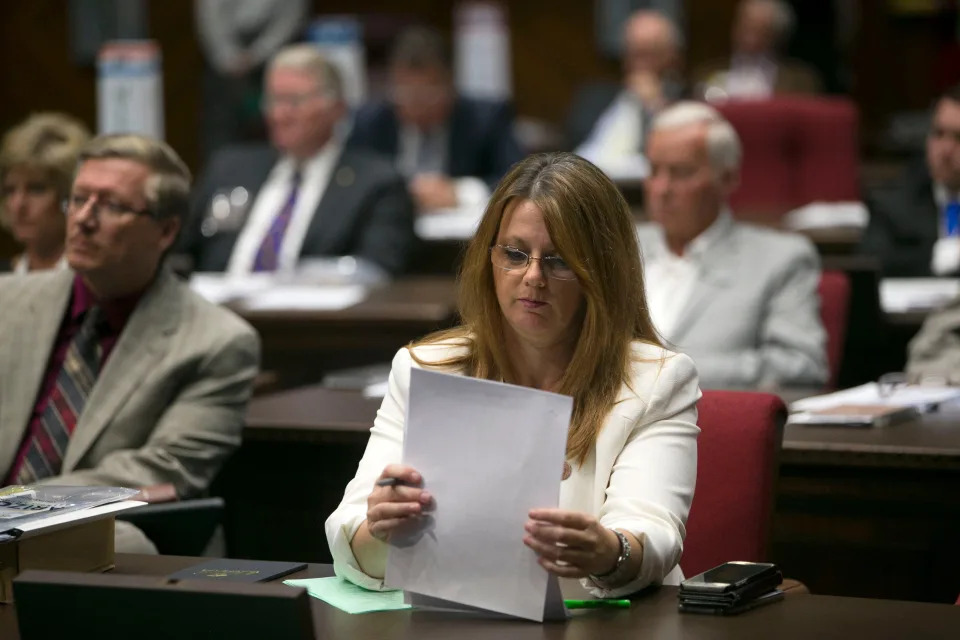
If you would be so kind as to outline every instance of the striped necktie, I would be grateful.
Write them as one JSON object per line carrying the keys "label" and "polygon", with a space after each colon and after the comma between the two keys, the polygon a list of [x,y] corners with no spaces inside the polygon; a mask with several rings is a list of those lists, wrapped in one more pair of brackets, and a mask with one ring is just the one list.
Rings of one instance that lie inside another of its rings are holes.
{"label": "striped necktie", "polygon": [[99,329],[103,322],[102,310],[95,306],[87,311],[78,332],[69,345],[63,364],[42,413],[40,427],[31,434],[31,442],[16,479],[17,484],[29,484],[41,479],[59,474],[70,437],[75,428],[100,371],[101,354]]}
{"label": "striped necktie", "polygon": [[301,172],[296,168],[291,179],[290,191],[281,209],[275,217],[256,254],[253,270],[258,272],[263,271],[275,271],[278,267],[280,248],[297,202],[301,180]]}

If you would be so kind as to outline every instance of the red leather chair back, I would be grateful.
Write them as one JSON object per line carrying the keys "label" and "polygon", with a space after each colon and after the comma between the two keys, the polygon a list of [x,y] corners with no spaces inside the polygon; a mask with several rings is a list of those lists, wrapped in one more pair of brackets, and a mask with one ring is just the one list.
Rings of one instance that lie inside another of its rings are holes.
{"label": "red leather chair back", "polygon": [[728,561],[765,561],[773,501],[786,408],[780,397],[766,393],[731,391],[704,391],[698,409],[701,432],[698,445],[698,473],[695,494],[688,521],[683,555],[680,564],[687,577]]}
{"label": "red leather chair back", "polygon": [[821,275],[818,290],[820,301],[820,307],[821,319],[827,335],[827,356],[830,375],[828,383],[830,388],[836,388],[839,372],[841,365],[847,330],[850,293],[850,281],[846,273],[842,271],[824,271]]}
{"label": "red leather chair back", "polygon": [[716,108],[729,120],[740,136],[743,147],[743,159],[740,184],[730,200],[734,214],[739,218],[775,224],[785,212],[814,201],[834,202],[860,199],[859,187],[858,112],[853,102],[844,98],[800,97],[792,96],[759,101],[732,101],[716,104]]}

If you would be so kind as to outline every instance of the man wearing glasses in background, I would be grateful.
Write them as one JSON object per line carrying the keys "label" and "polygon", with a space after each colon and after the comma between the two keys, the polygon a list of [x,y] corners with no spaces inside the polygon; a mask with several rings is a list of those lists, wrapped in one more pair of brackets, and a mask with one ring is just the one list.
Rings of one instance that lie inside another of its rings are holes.
{"label": "man wearing glasses in background", "polygon": [[[253,329],[231,312],[204,301],[160,264],[175,241],[188,208],[190,175],[180,158],[164,143],[140,136],[118,135],[95,138],[82,149],[70,193],[64,205],[67,221],[65,256],[70,269],[0,279],[0,461],[0,484],[106,485],[140,488],[146,500],[194,497],[205,490],[229,454],[240,444],[243,417],[259,362],[259,340]],[[153,544],[134,526],[117,521],[116,551],[155,552]]]}
{"label": "man wearing glasses in background", "polygon": [[282,49],[269,63],[265,80],[263,108],[271,145],[239,145],[222,149],[213,156],[195,190],[191,218],[180,249],[192,259],[194,271],[227,272],[236,275],[294,269],[302,259],[350,255],[360,258],[390,274],[402,272],[415,245],[412,204],[403,180],[388,161],[363,150],[344,148],[340,131],[346,114],[341,78],[336,68],[314,46],[300,44]]}
{"label": "man wearing glasses in background", "polygon": [[392,52],[390,62],[391,100],[375,102],[363,106],[357,113],[350,141],[351,146],[367,148],[388,156],[407,179],[419,212],[427,213],[446,208],[484,206],[492,190],[509,169],[523,155],[513,133],[513,113],[507,102],[473,99],[456,95],[448,52],[443,38],[437,31],[424,27],[413,27],[400,34]]}

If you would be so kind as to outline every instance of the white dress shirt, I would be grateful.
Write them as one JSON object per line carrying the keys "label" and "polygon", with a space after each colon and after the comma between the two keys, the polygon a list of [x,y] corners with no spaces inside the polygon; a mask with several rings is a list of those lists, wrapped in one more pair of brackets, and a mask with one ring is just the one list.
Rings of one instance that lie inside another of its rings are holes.
{"label": "white dress shirt", "polygon": [[722,236],[732,222],[732,216],[728,210],[724,209],[710,226],[693,240],[685,249],[683,255],[676,255],[666,245],[666,241],[661,232],[662,251],[656,251],[656,256],[644,256],[644,272],[648,306],[653,323],[662,336],[669,341],[673,341],[675,329],[688,302],[694,286],[700,277],[702,266],[702,257],[718,237]]}
{"label": "white dress shirt", "polygon": [[[605,527],[623,529],[644,542],[643,559],[638,577],[629,583],[612,591],[599,588],[586,579],[582,584],[598,597],[619,597],[653,583],[678,584],[683,576],[678,564],[682,551],[685,527],[695,485],[698,435],[696,404],[700,394],[695,366],[688,356],[637,341],[632,344],[632,361],[629,384],[624,384],[583,466],[571,461],[572,474],[561,482],[559,508],[594,514]],[[355,477],[348,485],[341,503],[324,525],[336,574],[368,590],[384,589],[383,580],[364,574],[349,544],[366,517],[368,496],[386,464],[401,463],[411,368],[419,366],[405,347],[393,359],[387,393],[379,410]],[[416,357],[425,362],[441,362],[462,353],[462,347],[443,343],[416,347]],[[518,552],[533,553],[522,547],[522,530],[517,532]]]}
{"label": "white dress shirt", "polygon": [[[343,147],[339,141],[331,140],[315,155],[303,163],[301,169],[301,179],[297,200],[281,244],[277,264],[278,271],[291,271],[296,268],[304,240],[318,206],[326,190]],[[274,167],[258,193],[232,253],[227,270],[230,275],[249,274],[253,269],[258,251],[274,220],[289,197],[296,164],[291,157],[283,157]]]}
{"label": "white dress shirt", "polygon": [[771,97],[774,93],[777,71],[776,62],[765,56],[734,56],[731,66],[726,75],[725,90],[728,96],[732,98],[753,99],[763,99]]}
{"label": "white dress shirt", "polygon": [[[449,129],[444,125],[426,134],[416,127],[402,124],[399,134],[396,164],[398,171],[409,179],[418,174],[425,173],[434,173],[449,176]],[[478,177],[467,176],[453,179],[458,207],[481,207],[485,205],[491,193],[486,183]]]}
{"label": "white dress shirt", "polygon": [[589,136],[574,152],[592,162],[613,177],[645,177],[648,173],[648,163],[642,149],[646,132],[643,104],[627,90],[620,92],[616,98],[598,119]]}
{"label": "white dress shirt", "polygon": [[[30,271],[29,260],[24,252],[17,260],[12,272],[15,275],[25,275],[31,272]],[[62,255],[58,261],[55,264],[53,268],[58,269],[63,269],[68,268],[68,264],[65,255]]]}

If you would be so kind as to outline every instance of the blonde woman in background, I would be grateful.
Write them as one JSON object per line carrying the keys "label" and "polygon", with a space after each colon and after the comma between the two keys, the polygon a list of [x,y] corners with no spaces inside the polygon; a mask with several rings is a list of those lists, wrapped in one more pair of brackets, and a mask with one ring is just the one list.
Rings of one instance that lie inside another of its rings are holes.
{"label": "blonde woman in background", "polygon": [[[546,571],[562,577],[580,578],[595,595],[606,597],[630,593],[653,583],[677,584],[682,577],[678,564],[695,483],[697,448],[696,404],[700,395],[694,363],[687,356],[666,350],[661,344],[646,307],[640,253],[628,205],[612,182],[596,166],[571,153],[532,155],[516,165],[497,187],[466,253],[459,284],[461,327],[435,334],[399,351],[393,362],[387,394],[375,420],[366,451],[338,509],[327,519],[326,530],[337,574],[367,589],[382,589],[387,551],[394,533],[415,522],[425,511],[445,508],[435,502],[418,471],[400,464],[411,367],[423,367],[571,395],[574,403],[558,509],[533,509],[524,530],[515,532]],[[377,486],[378,479],[397,478],[395,486]]]}
{"label": "blonde woman in background", "polygon": [[79,149],[89,140],[90,134],[84,125],[74,118],[61,113],[39,113],[31,116],[4,136],[0,149],[0,221],[24,250],[10,261],[0,260],[0,271],[13,271],[19,274],[62,266],[65,235],[65,217],[61,205],[67,195],[76,166]]}

